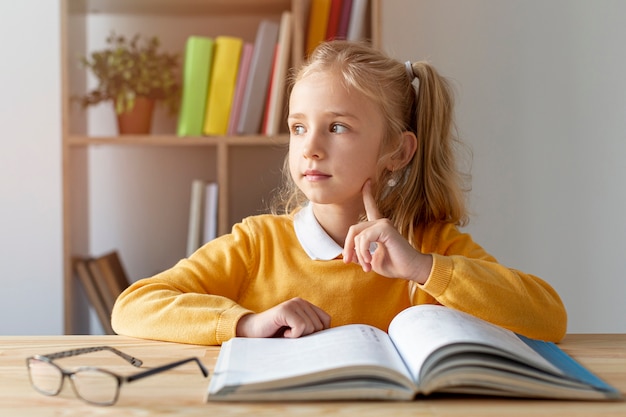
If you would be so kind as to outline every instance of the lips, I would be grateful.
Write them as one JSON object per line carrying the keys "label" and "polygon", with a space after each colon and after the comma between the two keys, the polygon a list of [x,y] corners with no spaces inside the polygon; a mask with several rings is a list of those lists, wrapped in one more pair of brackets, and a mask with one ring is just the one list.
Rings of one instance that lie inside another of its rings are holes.
{"label": "lips", "polygon": [[331,175],[322,172],[317,170],[306,170],[303,175],[305,179],[306,179],[310,181],[318,181],[327,179],[331,177]]}

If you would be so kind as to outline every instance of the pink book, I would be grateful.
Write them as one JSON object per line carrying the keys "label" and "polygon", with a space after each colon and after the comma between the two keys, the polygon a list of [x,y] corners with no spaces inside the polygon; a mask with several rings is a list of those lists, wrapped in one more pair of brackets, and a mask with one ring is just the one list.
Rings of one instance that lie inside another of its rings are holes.
{"label": "pink book", "polygon": [[245,43],[243,46],[236,84],[231,111],[229,118],[228,135],[236,135],[237,125],[241,111],[245,87],[248,76],[253,50],[253,43]]}
{"label": "pink book", "polygon": [[352,0],[343,0],[342,8],[338,27],[336,35],[336,39],[346,39],[348,31],[352,6]]}

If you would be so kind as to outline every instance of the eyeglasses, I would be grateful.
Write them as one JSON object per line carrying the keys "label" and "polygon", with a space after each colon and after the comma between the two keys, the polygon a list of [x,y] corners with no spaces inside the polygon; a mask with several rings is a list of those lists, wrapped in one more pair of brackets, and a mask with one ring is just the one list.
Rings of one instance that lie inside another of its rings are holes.
{"label": "eyeglasses", "polygon": [[45,395],[52,396],[58,395],[62,389],[65,377],[68,377],[76,396],[87,403],[104,406],[112,405],[117,401],[121,385],[126,382],[132,382],[182,365],[193,361],[197,363],[205,378],[210,374],[197,357],[192,357],[150,369],[128,376],[121,376],[107,370],[96,367],[81,367],[73,371],[68,371],[55,364],[52,360],[105,350],[114,353],[136,367],[140,367],[143,362],[110,346],[98,346],[71,350],[45,355],[35,355],[27,358],[26,362],[31,384],[35,390]]}

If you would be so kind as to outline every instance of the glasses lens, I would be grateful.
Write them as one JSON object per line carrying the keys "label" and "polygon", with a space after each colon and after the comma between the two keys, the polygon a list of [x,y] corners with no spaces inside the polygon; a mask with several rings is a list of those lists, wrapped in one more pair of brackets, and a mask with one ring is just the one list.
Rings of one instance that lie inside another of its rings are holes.
{"label": "glasses lens", "polygon": [[119,384],[116,377],[106,372],[95,369],[81,369],[72,375],[72,381],[77,395],[88,402],[101,405],[110,405],[116,402],[118,392]]}
{"label": "glasses lens", "polygon": [[46,395],[57,395],[61,388],[63,380],[63,374],[57,367],[45,361],[33,358],[28,359],[29,376],[33,387],[38,391]]}

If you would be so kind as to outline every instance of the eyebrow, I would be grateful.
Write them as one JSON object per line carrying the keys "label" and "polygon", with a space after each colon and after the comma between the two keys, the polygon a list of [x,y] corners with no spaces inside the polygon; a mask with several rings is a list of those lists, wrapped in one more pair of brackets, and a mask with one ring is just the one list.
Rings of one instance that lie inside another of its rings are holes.
{"label": "eyebrow", "polygon": [[[334,117],[341,117],[353,119],[358,120],[359,118],[355,115],[351,113],[345,113],[337,112],[329,111],[331,112],[327,112],[324,114],[330,115]],[[294,119],[298,119],[305,118],[305,114],[303,113],[295,113],[291,114],[288,114],[287,118],[289,119],[293,118]]]}

